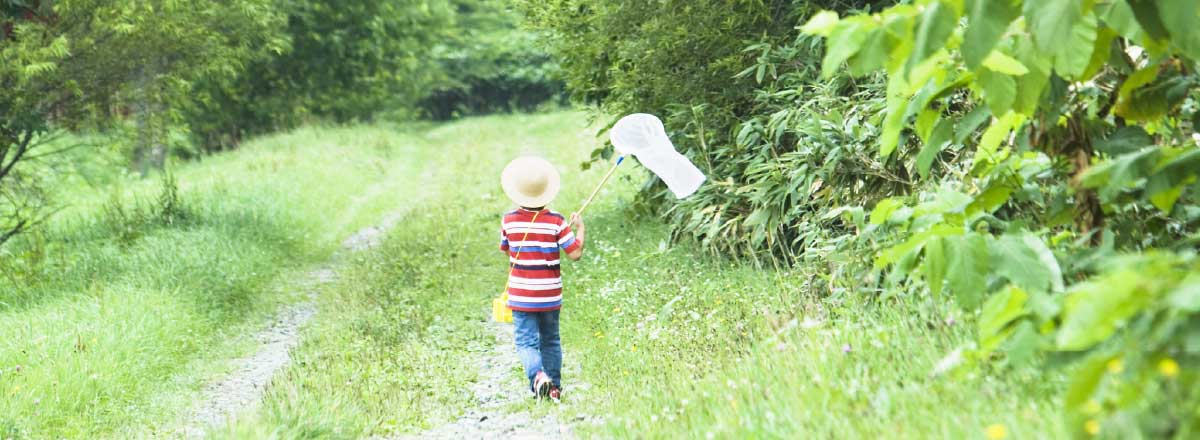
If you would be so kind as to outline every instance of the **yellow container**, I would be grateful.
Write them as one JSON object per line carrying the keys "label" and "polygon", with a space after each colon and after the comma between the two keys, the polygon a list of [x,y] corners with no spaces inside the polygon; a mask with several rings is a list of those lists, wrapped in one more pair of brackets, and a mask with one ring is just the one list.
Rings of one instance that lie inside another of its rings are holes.
{"label": "yellow container", "polygon": [[499,298],[493,298],[492,305],[493,318],[496,322],[505,323],[513,323],[512,311],[506,306],[507,298],[507,292],[503,292]]}

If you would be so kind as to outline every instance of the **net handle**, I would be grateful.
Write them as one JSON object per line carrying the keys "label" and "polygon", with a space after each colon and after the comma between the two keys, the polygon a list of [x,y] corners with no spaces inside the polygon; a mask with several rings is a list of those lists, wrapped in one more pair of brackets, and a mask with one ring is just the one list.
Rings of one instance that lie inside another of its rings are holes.
{"label": "net handle", "polygon": [[585,201],[581,207],[577,212],[581,216],[583,213],[597,195],[602,188],[615,172],[617,168],[623,161],[625,156],[621,155],[607,173],[599,184],[591,194]]}

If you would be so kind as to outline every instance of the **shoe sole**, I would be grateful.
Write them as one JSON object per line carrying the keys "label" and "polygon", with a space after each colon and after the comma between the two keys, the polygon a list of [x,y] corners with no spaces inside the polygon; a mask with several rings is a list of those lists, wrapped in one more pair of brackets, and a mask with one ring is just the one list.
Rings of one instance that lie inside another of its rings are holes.
{"label": "shoe sole", "polygon": [[552,383],[550,381],[546,381],[539,386],[536,390],[536,398],[539,400],[549,398],[549,393],[552,387]]}

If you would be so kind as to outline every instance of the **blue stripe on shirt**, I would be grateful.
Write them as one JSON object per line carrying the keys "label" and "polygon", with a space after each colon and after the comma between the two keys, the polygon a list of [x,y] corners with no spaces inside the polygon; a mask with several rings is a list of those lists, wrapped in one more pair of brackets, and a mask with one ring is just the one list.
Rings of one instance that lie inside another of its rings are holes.
{"label": "blue stripe on shirt", "polygon": [[562,300],[551,302],[538,303],[532,302],[522,302],[509,300],[507,304],[511,307],[532,308],[547,308],[560,307],[562,303]]}
{"label": "blue stripe on shirt", "polygon": [[557,253],[561,250],[556,247],[543,247],[525,246],[520,247],[513,247],[512,250],[514,252],[529,253],[529,252],[540,253]]}
{"label": "blue stripe on shirt", "polygon": [[559,270],[561,266],[556,264],[554,265],[514,265],[514,268],[518,270],[534,271],[541,270]]}
{"label": "blue stripe on shirt", "polygon": [[576,239],[577,238],[573,237],[565,243],[560,245],[562,249],[566,249],[570,247],[571,245],[575,243]]}

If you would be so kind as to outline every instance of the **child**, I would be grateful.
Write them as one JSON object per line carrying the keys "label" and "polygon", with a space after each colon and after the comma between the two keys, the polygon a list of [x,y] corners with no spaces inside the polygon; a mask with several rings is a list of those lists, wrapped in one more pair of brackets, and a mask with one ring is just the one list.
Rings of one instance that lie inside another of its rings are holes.
{"label": "child", "polygon": [[507,287],[508,299],[507,307],[513,311],[517,353],[522,362],[532,390],[537,398],[549,397],[557,402],[561,395],[561,377],[562,355],[559,331],[559,311],[562,301],[562,281],[560,275],[560,250],[565,251],[569,259],[579,260],[583,252],[585,226],[578,214],[572,214],[569,224],[562,215],[547,209],[546,205],[557,195],[560,185],[560,176],[552,164],[539,157],[521,157],[508,164],[502,173],[501,182],[505,193],[520,208],[503,215],[500,248],[509,255],[510,273]]}

